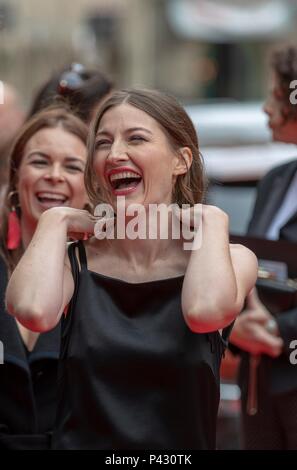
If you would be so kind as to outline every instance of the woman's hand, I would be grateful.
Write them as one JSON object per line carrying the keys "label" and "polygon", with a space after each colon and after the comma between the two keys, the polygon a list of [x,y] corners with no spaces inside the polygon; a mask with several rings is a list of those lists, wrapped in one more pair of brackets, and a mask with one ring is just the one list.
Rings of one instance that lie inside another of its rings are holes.
{"label": "woman's hand", "polygon": [[44,212],[41,217],[50,221],[54,224],[57,223],[65,223],[66,225],[67,236],[73,240],[86,239],[93,235],[94,235],[94,227],[97,221],[98,221],[98,217],[94,216],[86,210],[77,209],[68,207],[54,207]]}
{"label": "woman's hand", "polygon": [[[281,354],[283,346],[283,342],[279,335],[277,325],[267,308],[260,302],[255,287],[248,296],[246,308],[236,320],[230,339],[231,342],[240,348],[252,354],[265,354],[273,357],[277,357]],[[272,324],[272,321],[275,325],[274,332],[268,326]]]}
{"label": "woman's hand", "polygon": [[175,204],[173,207],[173,211],[174,215],[182,225],[190,229],[197,231],[200,225],[202,214],[202,209],[208,206],[205,206],[201,204],[195,204],[195,205],[189,208],[184,209],[176,206]]}
{"label": "woman's hand", "polygon": [[225,229],[228,230],[228,215],[222,210],[216,206],[198,203],[193,206],[189,208],[184,209],[179,207],[173,206],[173,212],[182,225],[195,231],[202,228],[204,221],[208,221],[210,220],[217,221],[222,224],[224,224]]}
{"label": "woman's hand", "polygon": [[206,223],[208,227],[214,225],[214,230],[219,230],[225,234],[228,238],[228,227],[229,219],[227,214],[216,206],[201,204],[200,203],[186,209],[178,208],[174,208],[174,214],[182,226],[182,236],[184,240],[193,240],[194,243],[184,244],[184,249],[189,250],[196,250],[201,247],[203,240],[203,224]]}

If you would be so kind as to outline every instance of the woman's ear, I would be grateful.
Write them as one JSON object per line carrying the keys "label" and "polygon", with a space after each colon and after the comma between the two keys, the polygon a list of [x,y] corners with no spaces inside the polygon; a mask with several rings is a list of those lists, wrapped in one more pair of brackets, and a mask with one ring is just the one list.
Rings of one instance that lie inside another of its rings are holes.
{"label": "woman's ear", "polygon": [[173,175],[176,176],[181,175],[187,173],[187,172],[191,166],[193,157],[191,149],[188,147],[183,147],[179,149],[175,159],[175,164],[173,170]]}

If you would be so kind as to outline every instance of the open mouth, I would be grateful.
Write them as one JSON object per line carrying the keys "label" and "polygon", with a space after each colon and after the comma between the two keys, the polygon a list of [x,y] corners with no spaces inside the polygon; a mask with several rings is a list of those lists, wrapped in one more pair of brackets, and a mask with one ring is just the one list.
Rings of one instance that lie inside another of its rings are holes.
{"label": "open mouth", "polygon": [[115,192],[122,191],[129,191],[135,189],[142,180],[142,178],[139,174],[132,171],[123,171],[119,172],[110,172],[108,178],[112,188]]}
{"label": "open mouth", "polygon": [[39,192],[35,194],[37,198],[39,202],[39,203],[47,207],[53,207],[65,205],[67,204],[69,198],[65,195],[60,193],[44,192]]}

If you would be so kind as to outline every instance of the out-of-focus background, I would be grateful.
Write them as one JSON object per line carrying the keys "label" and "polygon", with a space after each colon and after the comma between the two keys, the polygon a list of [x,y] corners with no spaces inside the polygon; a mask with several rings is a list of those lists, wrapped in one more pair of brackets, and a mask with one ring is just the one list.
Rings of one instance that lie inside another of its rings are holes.
{"label": "out-of-focus background", "polygon": [[267,59],[272,48],[284,40],[296,40],[296,15],[297,3],[293,0],[193,0],[77,0],[73,2],[69,0],[0,0],[0,67],[2,79],[12,82],[22,93],[26,105],[29,101],[34,90],[54,69],[72,60],[78,61],[90,66],[99,65],[104,67],[123,85],[141,85],[165,88],[186,100],[225,98],[241,100],[261,100],[266,89]]}
{"label": "out-of-focus background", "polygon": [[274,49],[297,40],[297,2],[293,0],[179,0],[55,0],[48,1],[32,0],[0,0],[0,80],[13,84],[20,92],[24,107],[28,106],[40,84],[61,67],[74,61],[90,67],[98,66],[110,74],[117,86],[141,86],[161,88],[173,93],[186,104],[197,128],[202,151],[210,178],[217,183],[210,191],[210,202],[220,205],[231,213],[231,230],[236,233],[244,233],[254,199],[254,183],[274,165],[295,157],[295,146],[271,143],[265,116],[261,109],[268,85],[269,56]]}
{"label": "out-of-focus background", "polygon": [[[266,118],[261,108],[268,89],[269,60],[273,50],[297,41],[297,0],[57,0],[0,0],[0,80],[14,85],[20,94],[25,111],[39,87],[53,72],[72,62],[78,62],[92,68],[100,67],[112,77],[118,87],[129,86],[155,87],[171,92],[184,103],[195,124],[210,181],[208,201],[221,207],[229,213],[231,232],[241,234],[245,232],[254,201],[257,181],[273,166],[297,157],[295,146],[271,142],[270,133],[266,126]],[[226,449],[239,447],[239,392],[234,383],[233,369],[227,367],[224,373],[217,447]]]}

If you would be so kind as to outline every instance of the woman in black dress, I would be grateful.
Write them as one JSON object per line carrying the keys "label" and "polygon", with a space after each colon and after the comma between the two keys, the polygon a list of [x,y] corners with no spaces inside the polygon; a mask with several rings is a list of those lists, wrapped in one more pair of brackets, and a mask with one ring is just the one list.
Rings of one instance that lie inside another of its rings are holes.
{"label": "woman in black dress", "polygon": [[[21,449],[43,449],[48,448],[55,417],[57,393],[57,368],[60,346],[60,325],[56,326],[53,330],[40,335],[27,329],[7,313],[4,306],[4,295],[8,277],[16,265],[30,241],[36,228],[40,215],[48,209],[55,206],[83,208],[88,199],[85,191],[83,174],[86,161],[87,126],[64,108],[55,108],[36,115],[22,127],[14,143],[9,161],[10,171],[8,186],[1,218],[2,227],[0,241],[1,245],[0,268],[0,336],[4,349],[4,363],[0,367],[0,448]],[[34,295],[31,301],[34,306]]]}
{"label": "woman in black dress", "polygon": [[[55,326],[63,314],[59,401],[53,444],[54,449],[214,449],[216,417],[219,398],[219,368],[226,337],[226,328],[233,322],[256,279],[257,265],[254,255],[243,246],[229,246],[227,215],[215,207],[201,205],[204,192],[203,170],[195,130],[187,114],[174,98],[157,91],[123,90],[115,93],[101,106],[90,134],[88,159],[85,177],[89,195],[97,207],[94,216],[79,210],[60,208],[51,209],[42,215],[33,239],[11,278],[7,293],[8,310],[24,325],[36,331],[45,331]],[[190,233],[182,231],[183,236],[176,236],[176,229],[186,227],[186,214],[194,231],[194,242],[190,251],[184,242]],[[67,233],[75,233],[77,240],[95,233],[86,243],[79,241],[70,245],[68,258],[66,252]],[[158,220],[153,215],[157,204],[161,214]],[[180,208],[169,210],[173,202]],[[34,309],[29,301],[34,296]]]}

